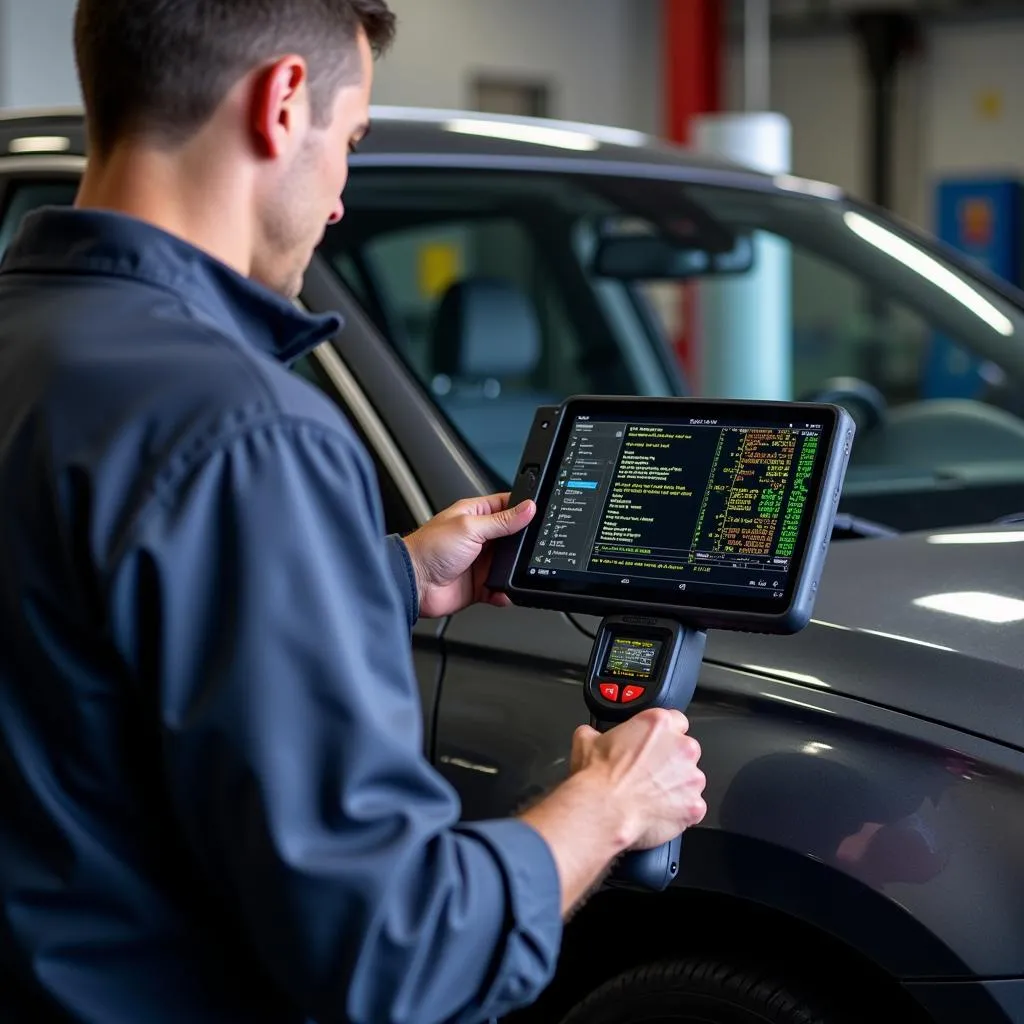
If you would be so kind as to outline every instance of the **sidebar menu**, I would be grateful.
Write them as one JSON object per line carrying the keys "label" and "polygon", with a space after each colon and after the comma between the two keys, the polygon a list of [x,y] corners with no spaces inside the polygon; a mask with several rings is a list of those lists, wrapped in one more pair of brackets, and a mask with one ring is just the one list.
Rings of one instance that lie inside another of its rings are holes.
{"label": "sidebar menu", "polygon": [[574,425],[548,503],[548,509],[541,527],[530,571],[540,575],[556,574],[560,571],[585,571],[587,566],[623,444],[626,424],[578,420]]}

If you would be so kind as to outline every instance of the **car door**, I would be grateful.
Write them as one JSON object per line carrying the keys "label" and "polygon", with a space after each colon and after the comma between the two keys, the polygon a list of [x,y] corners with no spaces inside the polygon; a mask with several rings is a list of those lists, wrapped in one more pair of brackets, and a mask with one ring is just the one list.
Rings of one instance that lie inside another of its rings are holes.
{"label": "car door", "polygon": [[[333,346],[325,345],[294,363],[292,370],[326,393],[348,417],[373,457],[380,487],[387,531],[403,534],[422,524],[433,512],[406,463],[369,401]],[[26,214],[43,206],[72,204],[85,166],[84,158],[73,156],[51,157],[0,157],[0,256],[5,252]],[[443,622],[424,620],[416,625],[413,635],[413,658],[424,714],[424,742],[428,753],[432,751],[434,714],[443,663],[440,642]]]}
{"label": "car door", "polygon": [[454,617],[445,632],[446,670],[437,727],[436,758],[437,768],[460,792],[465,819],[475,820],[513,814],[566,778],[573,731],[587,720],[582,684],[592,642],[568,617],[557,613],[520,608],[496,609],[478,605]]}

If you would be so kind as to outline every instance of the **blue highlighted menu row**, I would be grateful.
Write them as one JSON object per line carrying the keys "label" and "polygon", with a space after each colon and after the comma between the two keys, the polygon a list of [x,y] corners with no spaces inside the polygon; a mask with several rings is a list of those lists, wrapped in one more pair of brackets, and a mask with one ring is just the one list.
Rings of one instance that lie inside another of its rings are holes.
{"label": "blue highlighted menu row", "polygon": [[597,481],[568,480],[565,485],[567,488],[580,489],[596,489],[598,485]]}

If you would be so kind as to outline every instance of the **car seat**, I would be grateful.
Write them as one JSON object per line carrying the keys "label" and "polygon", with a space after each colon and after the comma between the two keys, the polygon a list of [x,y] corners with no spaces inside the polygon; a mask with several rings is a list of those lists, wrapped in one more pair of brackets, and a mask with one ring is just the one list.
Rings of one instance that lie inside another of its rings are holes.
{"label": "car seat", "polygon": [[459,281],[450,286],[436,308],[431,336],[432,390],[440,406],[477,452],[506,482],[514,479],[522,449],[538,405],[559,403],[562,398],[535,387],[533,378],[540,364],[542,349],[541,326],[531,298],[513,283],[502,278],[477,276]]}

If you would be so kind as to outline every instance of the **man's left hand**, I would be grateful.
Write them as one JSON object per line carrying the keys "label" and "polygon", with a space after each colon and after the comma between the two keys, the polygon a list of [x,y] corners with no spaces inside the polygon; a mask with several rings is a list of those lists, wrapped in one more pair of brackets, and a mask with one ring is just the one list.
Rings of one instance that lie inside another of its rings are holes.
{"label": "man's left hand", "polygon": [[419,591],[420,614],[429,619],[453,614],[477,602],[501,606],[510,604],[506,596],[489,591],[485,584],[491,561],[490,542],[519,532],[530,523],[537,510],[532,500],[524,502],[513,509],[508,508],[509,495],[505,493],[460,501],[434,518],[404,539],[414,567]]}

